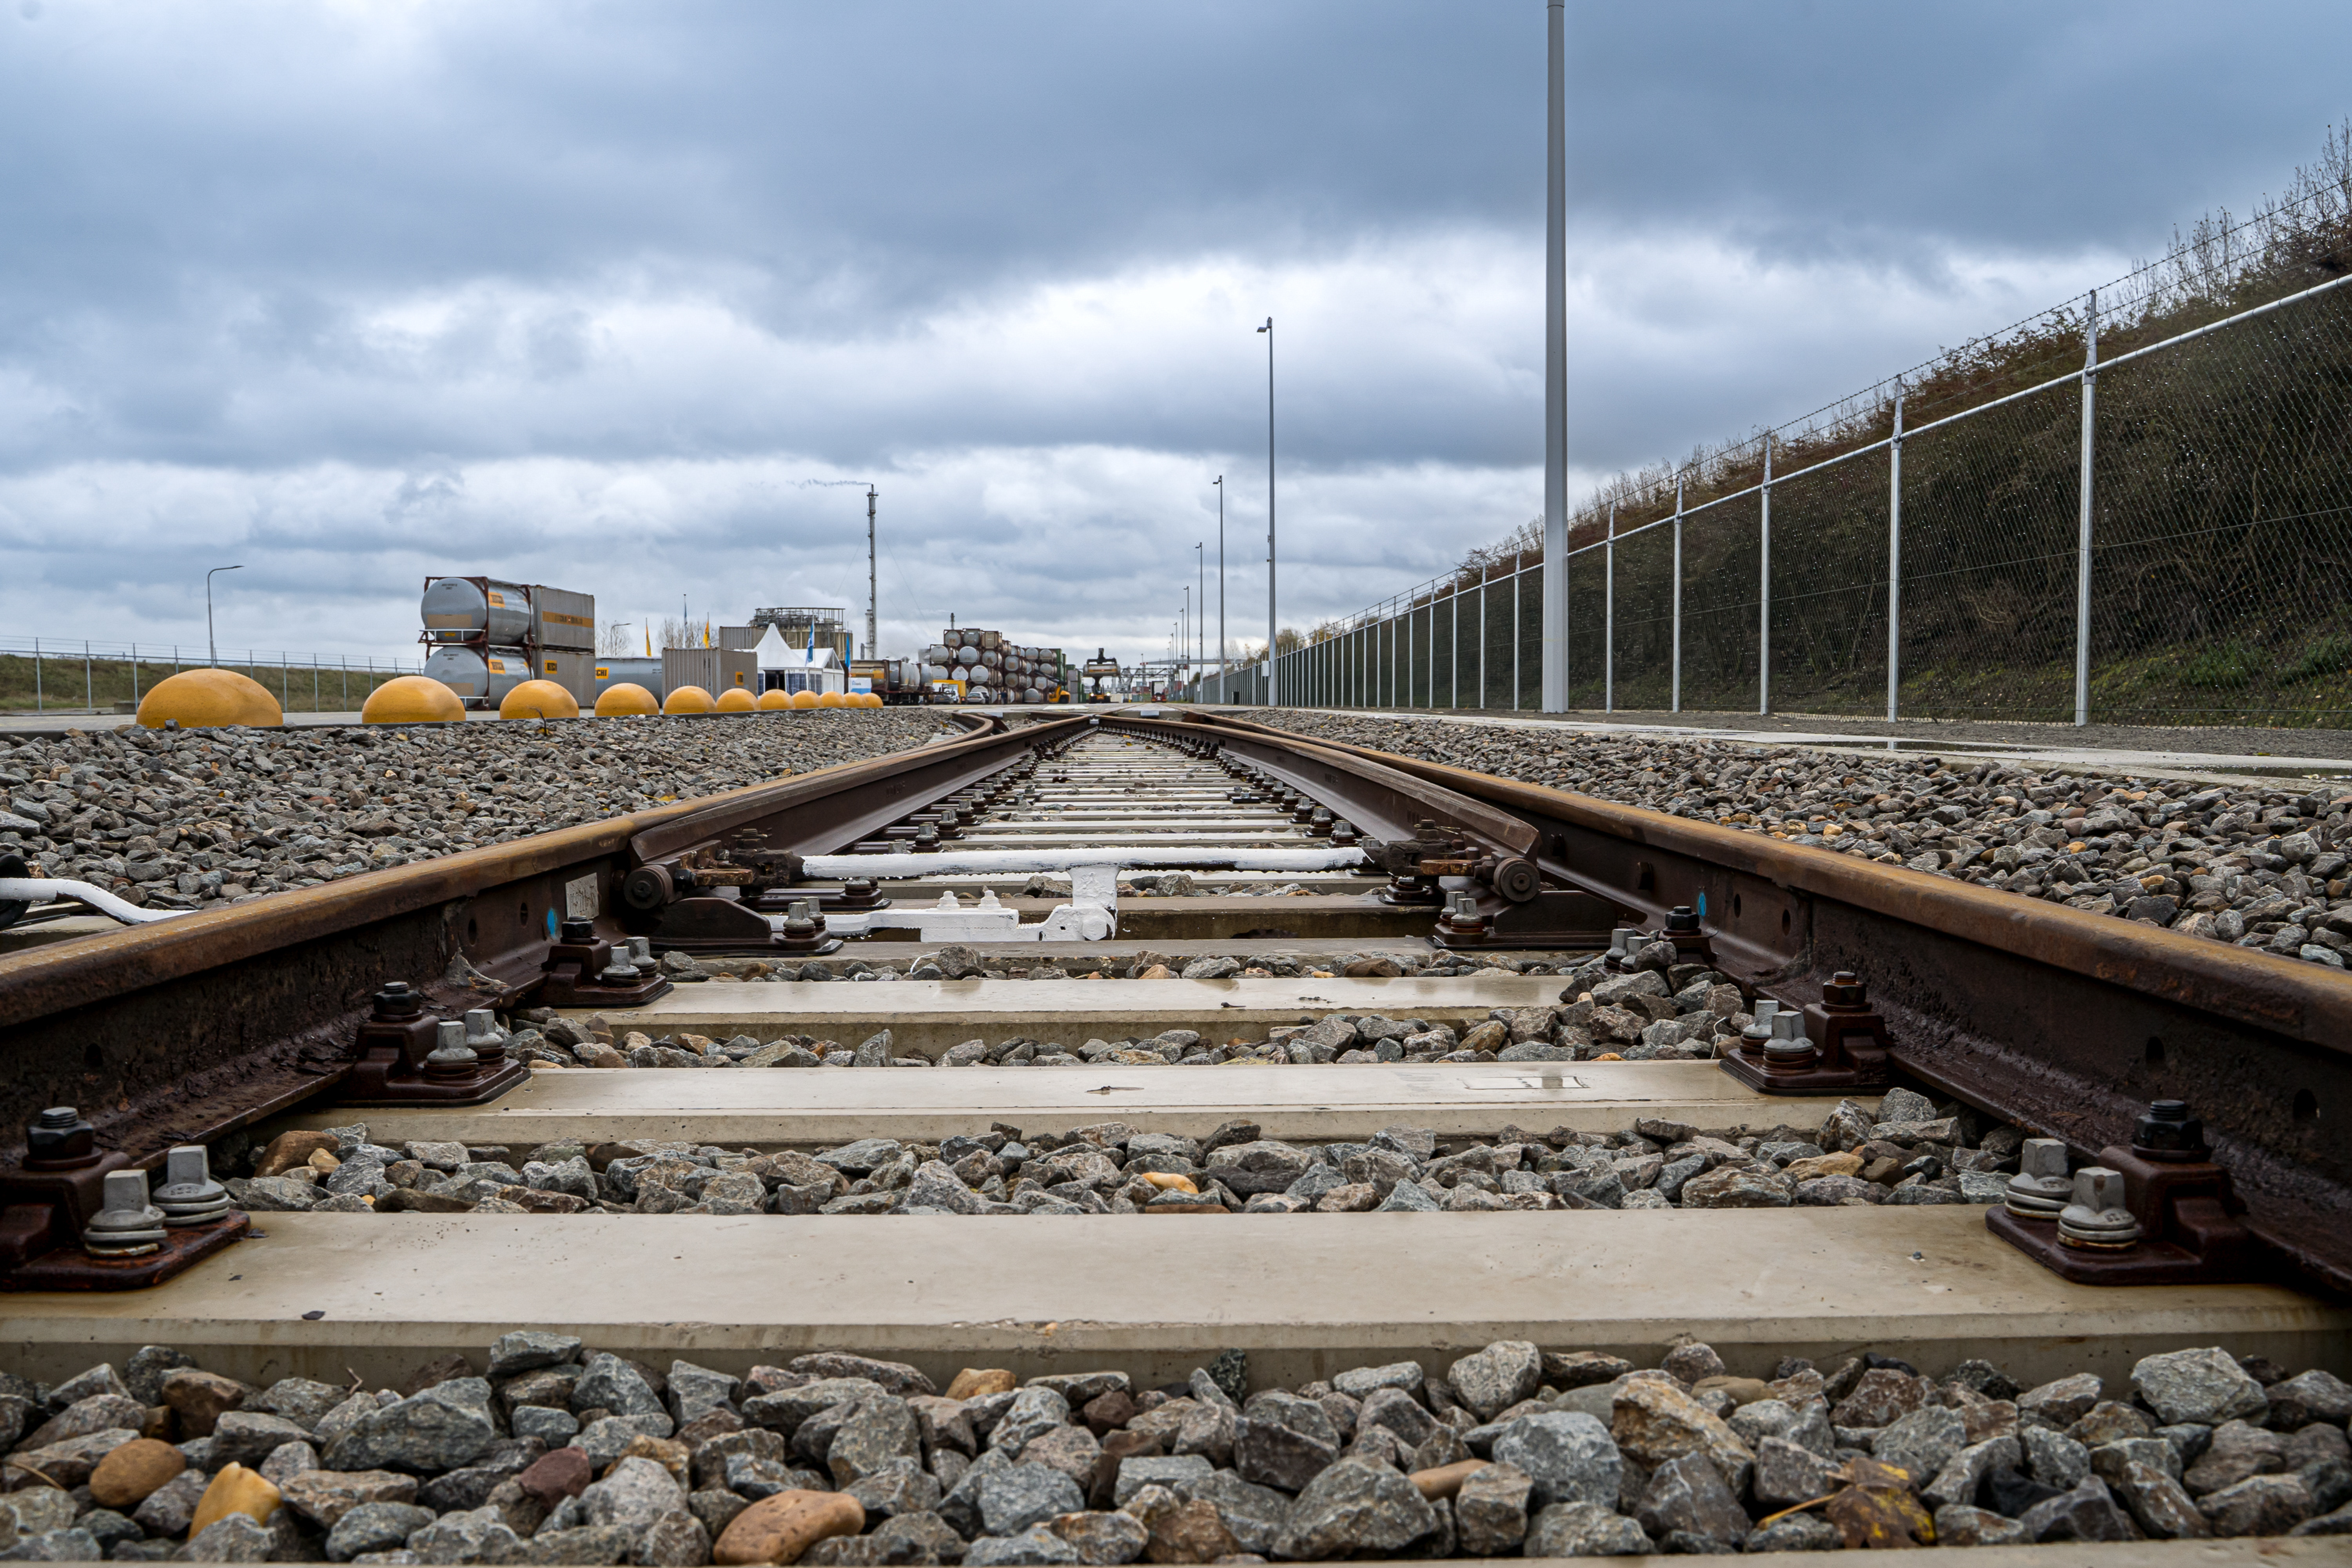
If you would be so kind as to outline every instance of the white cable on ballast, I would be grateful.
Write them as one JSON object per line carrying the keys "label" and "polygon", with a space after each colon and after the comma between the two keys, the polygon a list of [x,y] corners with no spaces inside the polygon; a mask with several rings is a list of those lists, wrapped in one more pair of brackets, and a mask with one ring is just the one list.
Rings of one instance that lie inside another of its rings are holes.
{"label": "white cable on ballast", "polygon": [[179,910],[150,910],[131,904],[113,893],[85,881],[64,879],[0,878],[0,902],[20,902],[47,903],[68,898],[75,899],[121,922],[130,924],[147,923],[196,911]]}

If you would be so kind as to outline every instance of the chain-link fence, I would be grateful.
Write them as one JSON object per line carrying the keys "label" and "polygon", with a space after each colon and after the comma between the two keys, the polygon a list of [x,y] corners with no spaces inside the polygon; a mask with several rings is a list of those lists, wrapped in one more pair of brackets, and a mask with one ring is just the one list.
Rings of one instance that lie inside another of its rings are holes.
{"label": "chain-link fence", "polygon": [[[2289,290],[2224,279],[2233,310],[2143,283],[2110,334],[2092,295],[1912,387],[1898,380],[1789,429],[1715,454],[1684,477],[1579,520],[1567,559],[1568,706],[1573,710],[1742,711],[2159,723],[2352,724],[2352,287],[2347,275]],[[1284,705],[1536,710],[1541,705],[1542,564],[1517,556],[1399,595],[1281,657],[1274,676]],[[1228,680],[1226,700],[1263,701],[1265,671]]]}
{"label": "chain-link fence", "polygon": [[0,637],[0,714],[108,713],[134,710],[142,696],[155,684],[184,669],[211,667],[227,668],[252,679],[278,697],[285,712],[354,712],[383,681],[422,672],[422,659],[252,649],[223,649],[216,667],[205,647],[169,644]]}

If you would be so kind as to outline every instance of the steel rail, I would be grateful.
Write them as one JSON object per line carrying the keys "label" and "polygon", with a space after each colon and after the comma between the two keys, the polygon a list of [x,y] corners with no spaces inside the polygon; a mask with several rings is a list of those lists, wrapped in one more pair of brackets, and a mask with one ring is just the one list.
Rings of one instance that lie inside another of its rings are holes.
{"label": "steel rail", "polygon": [[598,910],[614,910],[620,879],[655,859],[676,861],[756,832],[763,848],[804,855],[835,848],[1057,741],[1099,727],[1227,751],[1301,789],[1376,837],[1411,838],[1423,820],[1535,863],[1551,884],[1656,920],[1675,904],[1701,910],[1718,966],[1793,1005],[1816,1000],[1830,973],[1850,968],[1867,978],[1899,1066],[1922,1080],[2089,1153],[2119,1141],[2150,1098],[2191,1100],[2252,1208],[2249,1224],[2322,1289],[2352,1293],[2352,1169],[2342,1123],[2352,1100],[2352,976],[1747,833],[1224,717],[1194,713],[1175,720],[1085,715],[1009,727],[991,719],[973,736],[150,926],[77,939],[0,961],[0,1026],[7,1029],[0,1115],[18,1125],[49,1103],[89,1107],[105,1142],[151,1164],[173,1142],[205,1141],[320,1091],[348,1068],[349,1044],[376,987],[404,978],[451,1010],[515,994],[535,973],[553,919],[585,878]]}
{"label": "steel rail", "polygon": [[1302,757],[1350,759],[1443,787],[1517,818],[1540,837],[1536,858],[1546,878],[1659,917],[1676,904],[1698,909],[1722,965],[1793,1005],[1813,1002],[1835,971],[1858,973],[1891,1028],[1893,1058],[1916,1079],[2048,1136],[2063,1138],[2080,1157],[2124,1142],[2151,1099],[2185,1099],[2203,1119],[2213,1147],[2251,1206],[2250,1226],[2329,1291],[2352,1292],[2352,974],[1734,829],[1213,714],[1147,724],[1292,750]]}
{"label": "steel rail", "polygon": [[51,943],[0,961],[0,1165],[22,1158],[22,1128],[45,1106],[79,1105],[105,1144],[152,1166],[173,1142],[205,1142],[329,1088],[348,1068],[351,1042],[375,991],[391,980],[408,982],[443,1009],[486,1005],[535,978],[556,921],[575,910],[582,882],[606,931],[614,928],[620,880],[645,859],[714,844],[751,827],[774,849],[825,848],[997,770],[1077,721],[1012,731],[993,717],[955,714],[972,735],[342,879],[228,908]]}

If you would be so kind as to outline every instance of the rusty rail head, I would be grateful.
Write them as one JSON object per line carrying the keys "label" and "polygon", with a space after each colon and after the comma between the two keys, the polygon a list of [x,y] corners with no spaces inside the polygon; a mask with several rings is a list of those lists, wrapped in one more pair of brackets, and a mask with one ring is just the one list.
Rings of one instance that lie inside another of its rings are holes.
{"label": "rusty rail head", "polygon": [[[1513,854],[1527,855],[1536,848],[1537,833],[1517,818],[1462,792],[1384,763],[1297,737],[1286,742],[1268,737],[1227,737],[1223,749],[1229,754],[1255,763],[1314,798],[1364,833],[1385,838],[1412,837],[1416,822],[1426,819],[1465,829]],[[1144,719],[1116,719],[1105,727],[1113,731],[1191,740],[1196,732],[1181,722]]]}
{"label": "rusty rail head", "polygon": [[2352,973],[1708,824],[1203,712],[1185,721],[1220,733],[1409,773],[1515,815],[1540,834],[1539,864],[1548,877],[1660,916],[1675,903],[1701,909],[1720,962],[1789,1003],[1812,1002],[1836,970],[1861,973],[1890,1029],[1894,1060],[1918,1079],[2073,1146],[2081,1156],[2127,1141],[2133,1121],[2154,1098],[2189,1100],[2252,1208],[2252,1226],[2328,1290],[2352,1292]]}
{"label": "rusty rail head", "polygon": [[492,889],[632,851],[644,859],[709,840],[744,822],[790,810],[834,794],[872,786],[980,752],[1004,748],[1013,737],[998,719],[957,714],[974,732],[958,741],[842,764],[644,811],[377,870],[240,905],[63,941],[0,958],[0,1028],[5,1028],[382,921],[480,895]]}

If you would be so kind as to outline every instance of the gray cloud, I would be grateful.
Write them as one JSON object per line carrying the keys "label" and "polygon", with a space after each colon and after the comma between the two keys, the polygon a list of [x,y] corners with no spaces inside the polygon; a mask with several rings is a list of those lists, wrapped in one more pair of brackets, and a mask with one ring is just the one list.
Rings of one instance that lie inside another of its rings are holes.
{"label": "gray cloud", "polygon": [[[1263,417],[1262,317],[1279,318],[1286,605],[1301,623],[1357,608],[1524,520],[1538,499],[1542,5],[940,4],[152,8],[57,0],[0,21],[0,616],[28,631],[185,630],[202,616],[190,585],[225,548],[255,554],[236,602],[277,646],[399,647],[425,572],[474,567],[584,587],[636,616],[707,592],[727,615],[792,597],[863,598],[861,508],[808,479],[873,478],[886,489],[887,636],[927,637],[949,611],[1034,637],[1160,646],[1220,469],[1232,475],[1234,595],[1261,603]],[[2204,207],[2276,186],[2340,111],[2341,9],[2298,3],[2227,16],[2192,5],[1759,6],[1674,0],[1642,7],[1571,6],[1575,462],[1587,478],[1790,415],[2114,273]]]}

